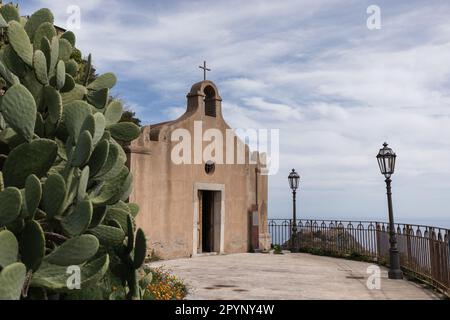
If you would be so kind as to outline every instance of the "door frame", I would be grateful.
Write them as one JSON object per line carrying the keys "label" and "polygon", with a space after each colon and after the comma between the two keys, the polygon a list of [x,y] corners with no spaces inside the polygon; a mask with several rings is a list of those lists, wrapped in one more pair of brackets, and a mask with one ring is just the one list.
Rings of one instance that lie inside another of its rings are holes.
{"label": "door frame", "polygon": [[[220,214],[217,216],[220,216],[220,235],[219,254],[224,254],[224,244],[225,210],[225,184],[203,183],[194,183],[193,190],[193,237],[192,256],[198,256],[198,245],[199,241],[198,236],[198,226],[200,209],[199,196],[199,191],[205,190],[206,191],[213,191],[220,192]],[[217,227],[217,222],[215,222],[214,229]]]}

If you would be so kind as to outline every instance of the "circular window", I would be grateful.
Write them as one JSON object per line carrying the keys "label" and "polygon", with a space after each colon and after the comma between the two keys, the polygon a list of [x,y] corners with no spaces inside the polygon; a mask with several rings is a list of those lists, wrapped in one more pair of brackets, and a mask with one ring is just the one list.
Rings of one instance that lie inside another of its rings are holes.
{"label": "circular window", "polygon": [[215,169],[215,163],[213,161],[209,160],[208,160],[205,165],[205,171],[208,175],[212,175],[214,173]]}

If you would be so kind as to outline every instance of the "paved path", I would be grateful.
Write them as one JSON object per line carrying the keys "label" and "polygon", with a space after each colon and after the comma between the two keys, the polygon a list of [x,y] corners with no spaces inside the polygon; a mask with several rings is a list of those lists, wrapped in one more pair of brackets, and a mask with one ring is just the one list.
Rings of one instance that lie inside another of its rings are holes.
{"label": "paved path", "polygon": [[388,280],[387,275],[387,269],[381,268],[381,289],[369,290],[366,284],[369,276],[366,271],[371,264],[367,263],[300,253],[291,253],[280,255],[243,253],[238,254],[207,256],[196,257],[191,259],[179,259],[154,262],[151,266],[163,266],[172,271],[189,285],[190,291],[187,299],[333,299],[438,299],[439,297],[429,290],[416,283],[405,280]]}

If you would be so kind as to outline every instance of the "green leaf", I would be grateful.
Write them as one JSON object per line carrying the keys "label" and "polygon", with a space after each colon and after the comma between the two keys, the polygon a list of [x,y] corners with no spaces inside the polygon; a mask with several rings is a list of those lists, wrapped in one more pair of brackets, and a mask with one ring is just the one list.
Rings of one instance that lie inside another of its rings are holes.
{"label": "green leaf", "polygon": [[106,246],[110,246],[114,247],[122,244],[125,238],[125,234],[123,229],[110,226],[103,225],[99,225],[92,229],[88,230],[88,233],[92,234],[99,240],[102,245]]}
{"label": "green leaf", "polygon": [[120,100],[114,100],[110,103],[109,103],[105,111],[105,115],[106,123],[107,125],[111,125],[116,123],[121,119],[123,111],[123,106]]}
{"label": "green leaf", "polygon": [[87,93],[87,89],[83,86],[81,85],[75,84],[75,86],[71,91],[67,92],[65,92],[61,94],[63,102],[63,105],[65,105],[78,100],[83,100]]}
{"label": "green leaf", "polygon": [[22,288],[25,281],[26,273],[26,269],[25,265],[19,262],[16,262],[5,267],[0,273],[0,300],[19,300],[21,295]]}
{"label": "green leaf", "polygon": [[61,35],[61,36],[62,39],[66,39],[70,43],[72,47],[75,47],[76,39],[76,38],[75,34],[71,31],[66,31],[65,33]]}
{"label": "green leaf", "polygon": [[4,28],[8,27],[8,23],[7,22],[0,13],[0,28]]}
{"label": "green leaf", "polygon": [[36,136],[42,137],[44,136],[45,128],[45,124],[41,113],[38,112],[37,115],[35,124],[35,128],[34,132]]}
{"label": "green leaf", "polygon": [[84,234],[84,235],[77,236],[69,239],[60,246],[58,247],[43,259],[48,263],[63,266],[67,266],[81,264],[85,262],[94,256],[97,252],[99,247],[99,243],[96,237],[92,235],[88,235]]}
{"label": "green leaf", "polygon": [[70,58],[73,50],[72,46],[69,41],[63,38],[60,38],[59,41],[59,59],[63,60],[64,61],[68,61]]}
{"label": "green leaf", "polygon": [[117,175],[121,171],[124,162],[120,155],[121,154],[120,145],[113,143],[109,143],[109,151],[105,162],[101,169],[95,176],[98,177],[102,180],[106,180]]}
{"label": "green leaf", "polygon": [[77,139],[80,134],[80,130],[86,118],[92,113],[89,104],[84,101],[76,100],[64,106],[63,111],[63,121],[68,132],[73,138]]}
{"label": "green leaf", "polygon": [[18,255],[19,251],[18,242],[16,238],[12,232],[7,230],[2,230],[0,233],[0,270],[5,267],[18,261]]}
{"label": "green leaf", "polygon": [[134,256],[133,265],[135,269],[139,269],[142,265],[144,262],[146,255],[146,240],[145,235],[142,229],[138,229],[136,233]]}
{"label": "green leaf", "polygon": [[25,201],[28,214],[28,217],[32,219],[33,218],[38,207],[42,196],[42,187],[39,179],[33,173],[27,177],[25,184]]}
{"label": "green leaf", "polygon": [[105,164],[108,157],[109,148],[109,144],[107,140],[101,140],[94,149],[88,163],[88,165],[90,169],[90,174],[91,176],[95,176],[102,168]]}
{"label": "green leaf", "polygon": [[29,143],[24,143],[13,149],[10,153],[3,167],[3,173],[6,186],[15,186],[21,189],[25,184],[25,180],[30,174],[34,174],[39,178],[43,177],[54,163],[57,153],[57,145],[54,141],[46,139],[36,139]]}
{"label": "green leaf", "polygon": [[44,85],[47,85],[48,83],[47,65],[46,58],[43,52],[39,50],[35,50],[33,62],[35,74],[38,81]]}
{"label": "green leaf", "polygon": [[139,137],[140,133],[140,128],[135,124],[131,122],[119,122],[108,127],[109,130],[113,138],[117,139],[116,140],[128,142],[133,140]]}
{"label": "green leaf", "polygon": [[135,203],[127,203],[127,205],[130,211],[130,214],[135,218],[139,212],[139,205]]}
{"label": "green leaf", "polygon": [[19,21],[22,26],[25,27],[26,21],[27,23],[27,18],[23,17],[20,17],[20,21]]}
{"label": "green leaf", "polygon": [[124,232],[127,233],[128,229],[127,221],[127,217],[130,216],[128,212],[118,208],[113,207],[109,207],[107,210],[106,217],[105,216],[106,221],[115,220],[119,223]]}
{"label": "green leaf", "polygon": [[93,136],[95,132],[95,119],[93,114],[89,114],[84,121],[80,130],[80,132],[82,132],[86,130]]}
{"label": "green leaf", "polygon": [[[7,68],[18,77],[22,78],[26,75],[28,67],[26,65],[22,60],[16,53],[12,47],[11,45],[5,45],[3,51],[3,60]],[[17,83],[14,78],[12,83]]]}
{"label": "green leaf", "polygon": [[[45,37],[41,39],[39,48],[44,54],[46,58],[47,68],[47,72],[50,72],[50,67],[52,55],[51,57],[51,45],[49,40]],[[36,46],[35,49],[37,49]]]}
{"label": "green leaf", "polygon": [[117,81],[117,80],[116,76],[112,73],[106,73],[98,77],[91,83],[87,86],[88,89],[95,90],[95,91],[106,88],[111,89],[113,88]]}
{"label": "green leaf", "polygon": [[86,198],[86,193],[88,185],[89,179],[89,175],[90,169],[88,165],[86,166],[85,166],[81,172],[80,179],[77,192],[77,197],[78,201],[80,201]]}
{"label": "green leaf", "polygon": [[106,206],[97,206],[93,208],[93,213],[90,225],[89,224],[89,229],[92,229],[96,227],[102,223],[106,215]]}
{"label": "green leaf", "polygon": [[[31,286],[36,287],[42,287],[54,291],[67,291],[71,292],[67,287],[67,281],[71,275],[68,271],[66,266],[60,266],[44,262],[37,272],[33,276],[31,283]],[[109,263],[109,257],[107,254],[82,266],[81,267],[81,274],[80,276],[81,280],[80,287],[83,288],[94,286],[102,279],[108,269]]]}
{"label": "green leaf", "polygon": [[84,74],[84,85],[87,86],[89,81],[92,70],[92,56],[93,55],[89,54],[85,65],[84,66],[83,70]]}
{"label": "green leaf", "polygon": [[61,88],[61,92],[69,92],[74,89],[76,84],[74,79],[73,78],[70,74],[66,73],[65,75],[65,79],[63,88]]}
{"label": "green leaf", "polygon": [[26,266],[28,270],[32,270],[34,271],[38,270],[44,256],[45,252],[45,239],[43,230],[40,225],[34,220],[30,220],[26,222],[26,223],[21,235],[20,244],[21,260]]}
{"label": "green leaf", "polygon": [[43,99],[43,90],[44,86],[37,80],[35,74],[33,70],[29,70],[25,75],[24,77],[20,79],[23,85],[27,88],[34,98],[37,108],[38,111],[42,111]]}
{"label": "green leaf", "polygon": [[95,131],[93,135],[93,144],[96,145],[100,140],[103,136],[106,124],[105,118],[104,117],[102,113],[98,112],[94,114],[95,127]]}
{"label": "green leaf", "polygon": [[73,211],[62,220],[62,225],[65,231],[72,236],[76,236],[81,234],[85,232],[89,226],[92,218],[93,208],[92,204],[89,200],[85,200],[78,203]]}
{"label": "green leaf", "polygon": [[52,13],[49,9],[45,8],[43,8],[33,13],[28,19],[26,23],[24,28],[30,39],[33,39],[35,33],[40,26],[44,23],[49,23],[53,25],[54,21],[54,18]]}
{"label": "green leaf", "polygon": [[74,156],[72,159],[71,165],[75,167],[80,167],[84,165],[89,159],[93,150],[92,139],[92,137],[88,130],[84,130],[80,135],[78,142],[76,146]]}
{"label": "green leaf", "polygon": [[47,179],[43,187],[43,201],[44,209],[48,217],[52,218],[60,214],[63,207],[66,196],[67,190],[66,184],[64,179],[61,175],[57,173],[52,173]]}
{"label": "green leaf", "polygon": [[57,65],[56,74],[56,89],[59,90],[63,88],[65,83],[65,74],[66,76],[65,69],[65,65],[64,61],[60,60]]}
{"label": "green leaf", "polygon": [[9,3],[5,5],[2,5],[0,8],[0,13],[4,19],[8,22],[12,21],[13,20],[19,22],[20,20],[20,15],[18,10],[15,5],[11,4],[13,3]]}
{"label": "green leaf", "polygon": [[3,226],[13,222],[19,215],[21,211],[22,199],[20,190],[14,187],[8,187],[0,193],[0,226]]}
{"label": "green leaf", "polygon": [[56,70],[56,66],[59,60],[59,38],[58,36],[54,36],[51,40],[50,42],[51,50],[51,57],[50,62],[49,75],[52,76],[55,74]]}
{"label": "green leaf", "polygon": [[109,98],[109,90],[108,88],[104,88],[97,91],[89,90],[87,95],[87,99],[89,103],[93,105],[98,109],[103,109],[106,105],[107,102]]}
{"label": "green leaf", "polygon": [[44,89],[44,100],[46,105],[48,109],[48,114],[50,121],[54,124],[58,123],[62,116],[62,111],[63,109],[62,104],[62,100],[61,96],[57,90],[54,87],[50,86],[46,86]]}
{"label": "green leaf", "polygon": [[0,59],[0,75],[11,85],[15,83],[15,79],[13,74],[10,71],[3,63]]}
{"label": "green leaf", "polygon": [[[52,23],[48,22],[44,22],[46,23],[41,24],[34,34],[33,38],[29,38],[33,40],[33,46],[34,50],[42,50],[45,52],[42,47],[43,45],[43,40],[45,39],[49,42],[52,38],[56,36],[56,31]],[[48,59],[48,63],[50,63],[50,59],[50,55],[45,57]],[[44,44],[45,47],[48,44]],[[47,46],[50,47],[50,45]]]}
{"label": "green leaf", "polygon": [[134,242],[135,238],[134,233],[134,227],[131,215],[127,215],[126,219],[127,227],[127,243],[125,251],[125,254],[128,255],[133,251],[134,247]]}
{"label": "green leaf", "polygon": [[72,76],[73,77],[75,77],[78,71],[78,65],[75,60],[71,59],[67,62],[66,63],[66,72]]}
{"label": "green leaf", "polygon": [[16,21],[10,21],[7,33],[8,34],[8,38],[14,50],[17,54],[27,65],[32,66],[33,54],[33,48],[30,42],[30,40],[22,25]]}
{"label": "green leaf", "polygon": [[8,23],[7,22],[0,13],[0,28],[4,28],[8,27]]}
{"label": "green leaf", "polygon": [[35,101],[32,95],[25,86],[19,84],[15,84],[7,90],[2,100],[2,113],[7,123],[18,133],[24,137],[27,141],[31,141],[33,136],[36,119],[36,114],[37,110]]}
{"label": "green leaf", "polygon": [[129,187],[128,182],[129,176],[129,172],[126,166],[123,166],[119,174],[118,174],[109,180],[105,181],[102,185],[98,193],[91,199],[94,205],[112,204],[116,202],[121,199],[122,195],[127,191]]}

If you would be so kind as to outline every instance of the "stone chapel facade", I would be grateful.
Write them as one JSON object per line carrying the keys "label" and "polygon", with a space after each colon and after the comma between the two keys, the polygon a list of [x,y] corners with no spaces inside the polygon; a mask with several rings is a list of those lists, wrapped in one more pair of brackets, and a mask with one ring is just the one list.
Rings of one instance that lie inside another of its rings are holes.
{"label": "stone chapel facade", "polygon": [[[230,129],[222,115],[221,97],[215,83],[206,80],[193,85],[187,96],[187,111],[176,120],[143,127],[140,137],[129,146],[129,165],[134,177],[133,192],[129,200],[140,205],[140,213],[137,217],[137,224],[146,232],[149,248],[162,258],[190,257],[206,253],[235,253],[269,249],[270,241],[267,222],[268,176],[260,174],[264,167],[264,155],[257,152],[249,152],[249,148],[233,133],[230,147],[230,140],[214,145],[223,150],[223,161],[215,157],[217,149],[210,159],[202,153],[216,140],[202,135],[211,128],[213,133],[221,133],[225,141]],[[245,163],[237,161],[238,150],[245,150],[247,155]],[[187,141],[178,137],[179,131],[191,133]],[[184,150],[179,154],[180,145],[191,146],[191,150]],[[173,157],[181,155],[185,161],[181,163]]]}

